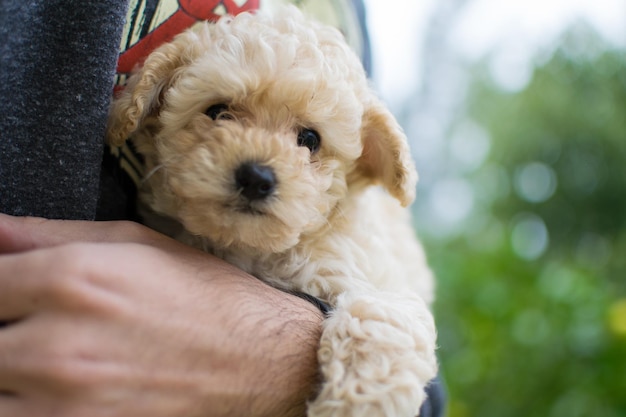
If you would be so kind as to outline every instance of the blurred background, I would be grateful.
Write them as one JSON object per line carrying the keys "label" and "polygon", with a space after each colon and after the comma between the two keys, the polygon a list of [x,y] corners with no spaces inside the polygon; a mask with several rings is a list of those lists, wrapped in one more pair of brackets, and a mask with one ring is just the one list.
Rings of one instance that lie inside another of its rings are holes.
{"label": "blurred background", "polygon": [[415,212],[416,225],[438,278],[438,298],[435,308],[439,331],[440,361],[450,396],[447,417],[626,417],[626,0],[366,0],[373,56],[373,78],[378,91],[396,114],[410,139],[420,175]]}

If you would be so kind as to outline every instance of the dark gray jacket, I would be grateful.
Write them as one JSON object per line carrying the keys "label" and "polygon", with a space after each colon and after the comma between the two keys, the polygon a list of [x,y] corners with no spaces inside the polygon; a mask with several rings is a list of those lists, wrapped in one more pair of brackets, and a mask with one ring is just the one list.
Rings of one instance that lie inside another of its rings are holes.
{"label": "dark gray jacket", "polygon": [[98,198],[100,163],[102,156],[102,143],[122,29],[127,7],[126,0],[90,0],[74,1],[52,0],[0,0],[0,212],[18,215],[33,215],[51,218],[80,219],[95,219]]}

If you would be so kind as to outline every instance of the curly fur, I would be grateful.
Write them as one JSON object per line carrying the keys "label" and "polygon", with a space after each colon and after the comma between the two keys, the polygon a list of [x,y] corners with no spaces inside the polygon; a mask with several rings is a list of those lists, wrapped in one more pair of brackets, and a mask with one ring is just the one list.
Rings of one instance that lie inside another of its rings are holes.
{"label": "curly fur", "polygon": [[[417,178],[403,131],[370,89],[361,64],[337,30],[309,20],[293,7],[272,15],[246,14],[193,28],[151,54],[112,106],[108,134],[108,143],[120,146],[129,136],[145,158],[148,175],[143,182],[142,199],[151,210],[180,222],[186,231],[177,238],[213,253],[277,287],[302,291],[327,300],[335,309],[325,321],[318,356],[324,381],[318,396],[309,404],[308,416],[415,416],[424,398],[424,387],[437,371],[435,355],[436,334],[429,306],[434,288],[422,248],[414,236],[407,211],[401,207],[412,202]],[[251,161],[272,167],[278,182],[274,195],[261,201],[245,201],[235,183],[233,172],[241,165]],[[300,128],[316,129],[323,141],[317,153],[296,144]],[[205,114],[206,109],[219,102],[228,106],[225,115],[215,120]]]}

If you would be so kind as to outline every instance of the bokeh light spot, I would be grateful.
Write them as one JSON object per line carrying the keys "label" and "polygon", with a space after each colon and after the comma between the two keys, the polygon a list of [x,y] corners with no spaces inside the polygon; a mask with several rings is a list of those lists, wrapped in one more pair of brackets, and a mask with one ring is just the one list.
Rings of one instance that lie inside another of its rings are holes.
{"label": "bokeh light spot", "polygon": [[557,182],[555,173],[548,165],[538,162],[532,162],[527,164],[517,171],[514,183],[517,194],[523,199],[529,202],[536,203],[545,201],[553,195],[557,186]]}
{"label": "bokeh light spot", "polygon": [[511,242],[514,252],[520,257],[527,260],[533,260],[538,258],[545,252],[548,247],[549,241],[549,236],[548,231],[544,222],[541,218],[533,214],[524,214],[519,216],[514,222],[513,230],[511,236]]}
{"label": "bokeh light spot", "polygon": [[626,298],[617,301],[610,306],[608,313],[609,328],[614,334],[622,337],[626,337]]}

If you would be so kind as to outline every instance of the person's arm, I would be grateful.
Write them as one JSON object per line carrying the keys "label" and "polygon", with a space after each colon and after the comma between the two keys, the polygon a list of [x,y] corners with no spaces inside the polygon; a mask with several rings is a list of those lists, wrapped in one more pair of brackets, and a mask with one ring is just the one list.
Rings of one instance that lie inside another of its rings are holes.
{"label": "person's arm", "polygon": [[0,215],[0,416],[114,416],[118,417],[301,416],[305,414],[306,401],[314,394],[318,383],[316,353],[323,315],[309,302],[270,287],[214,257],[183,245],[141,226],[126,222],[101,223],[20,218]]}

